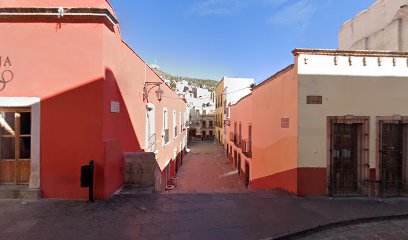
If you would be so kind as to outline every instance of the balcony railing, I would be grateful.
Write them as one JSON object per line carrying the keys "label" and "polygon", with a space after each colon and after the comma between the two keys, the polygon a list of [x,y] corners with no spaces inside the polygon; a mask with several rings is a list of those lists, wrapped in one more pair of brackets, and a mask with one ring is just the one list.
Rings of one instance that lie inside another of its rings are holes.
{"label": "balcony railing", "polygon": [[148,151],[151,152],[155,152],[156,150],[156,134],[152,134],[148,139]]}
{"label": "balcony railing", "polygon": [[238,136],[236,136],[235,145],[239,148],[243,147],[242,146],[242,140],[240,135],[238,133]]}
{"label": "balcony railing", "polygon": [[166,129],[164,132],[164,144],[170,143],[169,142],[169,129]]}
{"label": "balcony railing", "polygon": [[243,140],[242,143],[242,150],[244,155],[249,158],[252,158],[252,141],[248,140]]}

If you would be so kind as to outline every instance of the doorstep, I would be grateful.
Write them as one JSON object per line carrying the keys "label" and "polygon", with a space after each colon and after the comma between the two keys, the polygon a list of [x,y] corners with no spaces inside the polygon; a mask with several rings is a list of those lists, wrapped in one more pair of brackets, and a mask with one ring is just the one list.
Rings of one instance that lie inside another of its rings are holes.
{"label": "doorstep", "polygon": [[26,185],[0,185],[0,199],[15,199],[32,200],[36,200],[40,199],[40,190],[38,189],[31,189]]}

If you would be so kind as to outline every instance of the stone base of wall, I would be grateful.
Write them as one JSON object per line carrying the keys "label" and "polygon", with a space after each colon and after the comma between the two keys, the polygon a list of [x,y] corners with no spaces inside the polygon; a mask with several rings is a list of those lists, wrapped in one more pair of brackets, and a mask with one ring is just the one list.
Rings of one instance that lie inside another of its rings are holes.
{"label": "stone base of wall", "polygon": [[162,174],[156,160],[154,153],[148,153],[139,152],[135,153],[125,153],[125,174],[124,178],[125,184],[129,184],[143,186],[150,186],[154,187],[155,191],[158,192],[164,191],[164,181],[162,178]]}

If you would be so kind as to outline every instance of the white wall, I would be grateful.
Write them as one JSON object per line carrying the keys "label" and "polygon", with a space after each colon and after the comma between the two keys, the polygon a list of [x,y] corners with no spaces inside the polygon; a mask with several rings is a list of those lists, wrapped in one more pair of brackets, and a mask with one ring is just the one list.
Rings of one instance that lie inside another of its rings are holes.
{"label": "white wall", "polygon": [[[363,65],[362,57],[351,57],[352,65],[350,66],[348,57],[338,57],[338,66],[333,63],[334,56],[312,55],[302,55],[298,56],[299,93],[298,132],[299,136],[298,155],[299,167],[327,167],[327,116],[344,116],[349,115],[370,117],[369,156],[371,168],[375,168],[376,155],[377,151],[376,146],[376,116],[392,116],[397,115],[408,116],[408,67],[406,58],[397,58],[395,67],[391,57],[383,57],[381,66],[378,66],[378,57],[367,57],[367,66]],[[319,105],[306,104],[307,95],[317,95],[323,97],[323,104]]]}
{"label": "white wall", "polygon": [[353,19],[346,22],[341,28],[339,32],[339,48],[345,50],[381,50],[404,51],[408,51],[408,35],[406,30],[408,27],[408,7],[400,10],[401,6],[408,5],[408,0],[379,0],[368,9],[359,14]]}
{"label": "white wall", "polygon": [[223,101],[227,100],[227,107],[231,102],[231,104],[235,104],[237,102],[243,97],[251,93],[251,89],[250,88],[251,84],[254,84],[254,79],[248,78],[231,78],[225,77],[224,80],[224,88],[226,88],[224,95]]}

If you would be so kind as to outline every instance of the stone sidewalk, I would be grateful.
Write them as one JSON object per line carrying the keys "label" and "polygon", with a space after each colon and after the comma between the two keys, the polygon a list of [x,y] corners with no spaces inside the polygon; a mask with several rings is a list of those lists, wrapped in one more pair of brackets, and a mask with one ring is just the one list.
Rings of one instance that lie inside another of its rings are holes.
{"label": "stone sidewalk", "polygon": [[[231,171],[231,165],[223,163],[221,148],[211,143],[202,146],[201,152],[192,151],[185,161],[176,191],[159,194],[149,194],[149,191],[125,191],[104,202],[100,201],[93,204],[81,201],[44,200],[27,202],[12,200],[0,200],[0,240],[37,240],[73,239],[77,240],[132,239],[236,239],[273,239],[329,224],[359,219],[408,214],[408,199],[401,198],[391,199],[352,198],[336,199],[313,197],[300,198],[282,191],[251,191],[244,188],[237,175],[232,174],[227,178],[220,177]],[[207,172],[211,177],[201,176],[193,169],[206,169],[205,162],[218,165],[221,169]],[[214,161],[205,151],[214,151],[215,155],[220,154]],[[195,191],[204,178],[208,183]]]}

